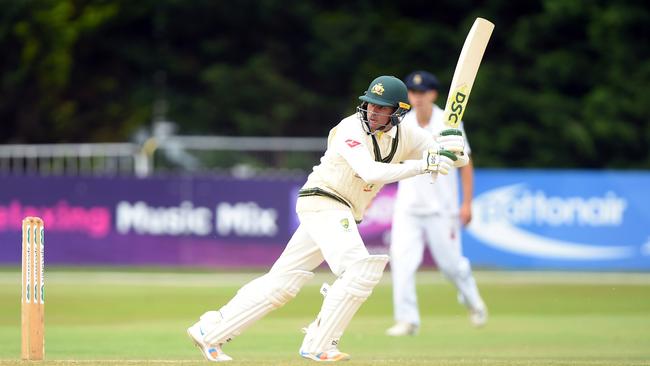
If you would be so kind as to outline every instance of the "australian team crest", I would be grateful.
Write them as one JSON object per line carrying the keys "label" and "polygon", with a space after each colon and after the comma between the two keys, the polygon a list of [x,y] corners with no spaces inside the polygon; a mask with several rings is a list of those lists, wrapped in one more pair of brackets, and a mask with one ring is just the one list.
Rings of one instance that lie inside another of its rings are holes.
{"label": "australian team crest", "polygon": [[377,83],[371,88],[371,92],[380,96],[382,96],[384,92],[384,88],[382,84],[383,83]]}
{"label": "australian team crest", "polygon": [[340,223],[344,230],[347,231],[349,230],[349,222],[348,218],[344,218],[340,220]]}

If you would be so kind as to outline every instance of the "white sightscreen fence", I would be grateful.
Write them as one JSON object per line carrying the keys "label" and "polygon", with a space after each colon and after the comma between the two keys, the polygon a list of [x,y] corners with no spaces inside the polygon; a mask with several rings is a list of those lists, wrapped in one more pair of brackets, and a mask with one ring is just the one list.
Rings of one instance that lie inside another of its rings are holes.
{"label": "white sightscreen fence", "polygon": [[326,139],[322,138],[251,137],[199,136],[174,136],[164,139],[149,138],[143,144],[123,143],[0,145],[0,174],[73,175],[127,175],[146,176],[156,173],[191,172],[230,174],[243,177],[258,175],[286,175],[305,174],[316,164],[326,147]]}

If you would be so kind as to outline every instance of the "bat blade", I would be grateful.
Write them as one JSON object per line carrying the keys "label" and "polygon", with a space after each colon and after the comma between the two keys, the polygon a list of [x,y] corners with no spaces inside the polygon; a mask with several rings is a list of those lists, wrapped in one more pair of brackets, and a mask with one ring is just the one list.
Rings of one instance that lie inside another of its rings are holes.
{"label": "bat blade", "polygon": [[445,108],[444,113],[444,122],[448,127],[457,128],[461,122],[482,58],[495,25],[488,20],[481,18],[477,18],[469,32],[464,44],[455,70]]}

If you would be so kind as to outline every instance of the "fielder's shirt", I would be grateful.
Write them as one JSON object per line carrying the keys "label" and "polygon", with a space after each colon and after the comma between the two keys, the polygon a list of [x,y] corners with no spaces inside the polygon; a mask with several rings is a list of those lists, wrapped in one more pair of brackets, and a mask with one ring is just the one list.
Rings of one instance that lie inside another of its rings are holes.
{"label": "fielder's shirt", "polygon": [[[399,182],[395,205],[395,211],[403,211],[418,215],[441,214],[454,216],[458,214],[459,210],[458,181],[458,169],[452,169],[447,176],[438,178],[436,184],[432,184],[427,176],[415,176]],[[413,127],[425,130],[430,134],[435,136],[448,127],[444,124],[443,117],[444,111],[434,104],[432,114],[429,122],[425,127],[421,127],[418,123],[415,111],[410,111],[404,118],[401,124],[405,127]],[[462,123],[458,126],[463,132],[465,139],[465,154],[469,155],[471,151]]]}
{"label": "fielder's shirt", "polygon": [[[314,167],[306,182],[300,191],[296,209],[297,213],[333,209],[350,208],[356,221],[360,222],[366,209],[378,192],[385,184],[422,174],[422,152],[436,145],[433,135],[417,126],[403,125],[394,126],[386,133],[379,132],[374,135],[369,134],[364,130],[359,115],[355,113],[341,121],[337,126],[330,130],[327,149],[318,165]],[[423,176],[430,181],[429,174]]]}

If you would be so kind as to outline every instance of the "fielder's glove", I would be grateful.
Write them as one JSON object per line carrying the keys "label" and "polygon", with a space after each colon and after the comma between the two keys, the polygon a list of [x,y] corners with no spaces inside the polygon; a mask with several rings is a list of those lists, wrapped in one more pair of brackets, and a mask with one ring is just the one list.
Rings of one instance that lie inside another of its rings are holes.
{"label": "fielder's glove", "polygon": [[423,152],[423,167],[422,169],[423,173],[430,173],[434,176],[438,174],[447,175],[449,171],[453,168],[455,162],[458,158],[454,153],[448,150],[431,148]]}
{"label": "fielder's glove", "polygon": [[441,149],[452,152],[458,159],[453,159],[453,166],[457,168],[467,165],[469,162],[469,156],[464,153],[465,149],[465,139],[462,134],[462,131],[458,129],[447,129],[440,132],[440,134],[436,137],[436,141],[439,145]]}

